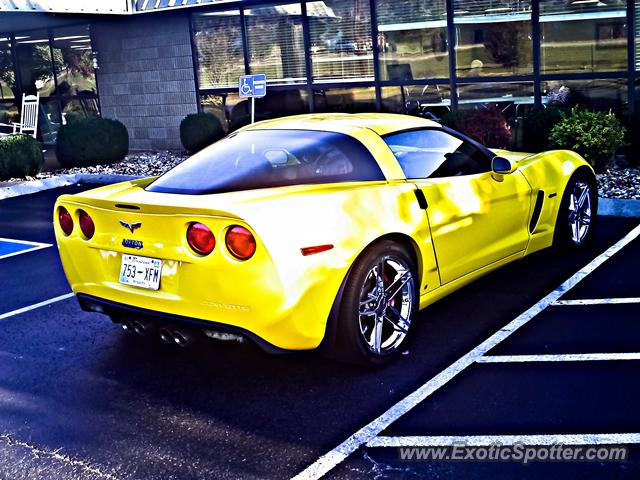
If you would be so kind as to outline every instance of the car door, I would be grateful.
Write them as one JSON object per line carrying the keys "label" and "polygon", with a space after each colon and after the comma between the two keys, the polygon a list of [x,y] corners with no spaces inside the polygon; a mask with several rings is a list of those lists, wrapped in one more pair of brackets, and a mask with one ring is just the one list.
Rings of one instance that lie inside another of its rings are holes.
{"label": "car door", "polygon": [[489,151],[464,138],[440,129],[435,128],[403,132],[386,136],[385,140],[398,160],[408,180],[414,183],[426,199],[428,217],[442,283],[447,283],[493,263],[524,251],[529,240],[528,223],[531,200],[531,187],[519,171],[504,175],[498,175],[491,172],[491,155]]}

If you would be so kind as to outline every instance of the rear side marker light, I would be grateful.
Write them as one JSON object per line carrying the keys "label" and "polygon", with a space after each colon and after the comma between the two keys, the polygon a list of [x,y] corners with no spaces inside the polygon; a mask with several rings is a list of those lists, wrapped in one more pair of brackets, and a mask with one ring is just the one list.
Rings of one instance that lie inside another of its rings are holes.
{"label": "rear side marker light", "polygon": [[320,245],[316,246],[306,247],[300,249],[303,256],[307,256],[312,255],[333,249],[334,245],[330,244],[326,244],[324,245]]}
{"label": "rear side marker light", "polygon": [[67,236],[71,234],[73,230],[74,226],[73,218],[69,212],[65,207],[61,206],[58,209],[58,221],[61,229]]}
{"label": "rear side marker light", "polygon": [[87,239],[91,239],[95,232],[95,227],[94,223],[92,219],[88,213],[80,209],[79,214],[79,220],[80,228],[83,234]]}
{"label": "rear side marker light", "polygon": [[215,243],[215,238],[211,230],[205,225],[201,223],[193,223],[188,227],[187,234],[187,241],[190,247],[197,253],[201,255],[208,255],[214,250],[216,242]]}
{"label": "rear side marker light", "polygon": [[229,228],[227,231],[225,238],[225,242],[228,250],[234,257],[240,260],[247,260],[253,256],[256,250],[256,242],[254,237],[249,230],[241,226],[236,225]]}

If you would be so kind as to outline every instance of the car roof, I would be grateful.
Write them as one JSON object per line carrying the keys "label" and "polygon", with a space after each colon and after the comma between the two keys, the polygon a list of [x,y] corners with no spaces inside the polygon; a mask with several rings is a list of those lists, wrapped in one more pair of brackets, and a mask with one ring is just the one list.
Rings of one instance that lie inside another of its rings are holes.
{"label": "car roof", "polygon": [[338,113],[318,113],[292,116],[263,121],[247,126],[242,130],[281,129],[331,131],[349,134],[358,129],[369,129],[381,136],[394,132],[418,128],[433,127],[440,128],[441,125],[433,121],[413,116],[396,114],[380,113],[360,113],[356,114]]}

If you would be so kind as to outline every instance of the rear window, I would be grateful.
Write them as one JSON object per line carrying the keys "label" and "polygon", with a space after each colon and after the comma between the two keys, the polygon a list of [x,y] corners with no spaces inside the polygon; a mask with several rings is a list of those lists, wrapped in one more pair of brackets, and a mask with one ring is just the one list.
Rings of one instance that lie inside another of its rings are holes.
{"label": "rear window", "polygon": [[151,183],[145,190],[153,192],[188,194],[205,194],[294,185],[360,181],[385,180],[382,171],[368,150],[358,141],[347,135],[332,132],[285,130],[250,130],[233,134],[196,154]]}

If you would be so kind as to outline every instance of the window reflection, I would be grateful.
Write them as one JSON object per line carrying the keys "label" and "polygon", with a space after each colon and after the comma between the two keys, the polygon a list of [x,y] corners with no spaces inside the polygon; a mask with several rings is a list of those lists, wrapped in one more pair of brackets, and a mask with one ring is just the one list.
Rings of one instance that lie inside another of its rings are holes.
{"label": "window reflection", "polygon": [[22,85],[22,91],[28,95],[38,93],[42,96],[46,97],[55,93],[55,87],[53,73],[53,66],[47,31],[32,32],[22,33],[16,36],[16,48],[17,60]]}
{"label": "window reflection", "polygon": [[454,22],[456,30],[456,70],[458,75],[471,77],[499,75],[520,75],[532,73],[531,0],[485,0],[470,2],[462,0],[454,0]]}
{"label": "window reflection", "polygon": [[627,96],[627,82],[623,79],[595,79],[597,80],[546,81],[541,84],[543,98],[545,103],[562,107],[582,106],[593,110],[610,111],[619,115],[626,114],[628,109]]}
{"label": "window reflection", "polygon": [[382,101],[383,111],[388,112],[415,115],[430,119],[439,120],[451,109],[450,93],[450,89],[448,85],[412,85],[414,86],[391,87],[382,87]]}
{"label": "window reflection", "polygon": [[16,80],[13,64],[13,60],[11,50],[11,43],[9,37],[0,37],[0,100],[3,100],[15,98],[16,94]]}
{"label": "window reflection", "polygon": [[545,0],[541,0],[540,7],[541,53],[541,73],[550,73],[613,71],[626,70],[627,61],[626,1],[617,0],[603,2],[579,1],[571,3]]}
{"label": "window reflection", "polygon": [[375,91],[374,87],[368,87],[364,88],[337,88],[318,90],[314,91],[315,112],[340,112],[351,113],[372,112],[376,112]]}
{"label": "window reflection", "polygon": [[245,74],[242,36],[239,10],[224,11],[205,13],[194,16],[194,39],[197,53],[199,68],[199,78],[200,88],[231,87],[237,87],[239,76]]}
{"label": "window reflection", "polygon": [[93,95],[97,93],[91,41],[89,34],[89,27],[85,25],[76,27],[55,29],[53,41],[54,62],[56,71],[59,93],[64,96],[87,95]]}
{"label": "window reflection", "polygon": [[396,3],[383,0],[377,0],[378,36],[377,40],[379,51],[380,71],[382,80],[409,81],[414,79],[445,78],[449,76],[446,24],[446,5],[444,0],[408,0]]}
{"label": "window reflection", "polygon": [[306,81],[304,52],[304,44],[301,15],[301,4],[296,4],[265,6],[250,9],[245,12],[246,18],[251,72],[266,73],[268,83],[300,83]]}
{"label": "window reflection", "polygon": [[307,3],[309,22],[314,80],[319,81],[362,80],[373,80],[373,63],[370,9],[368,0],[327,0]]}

